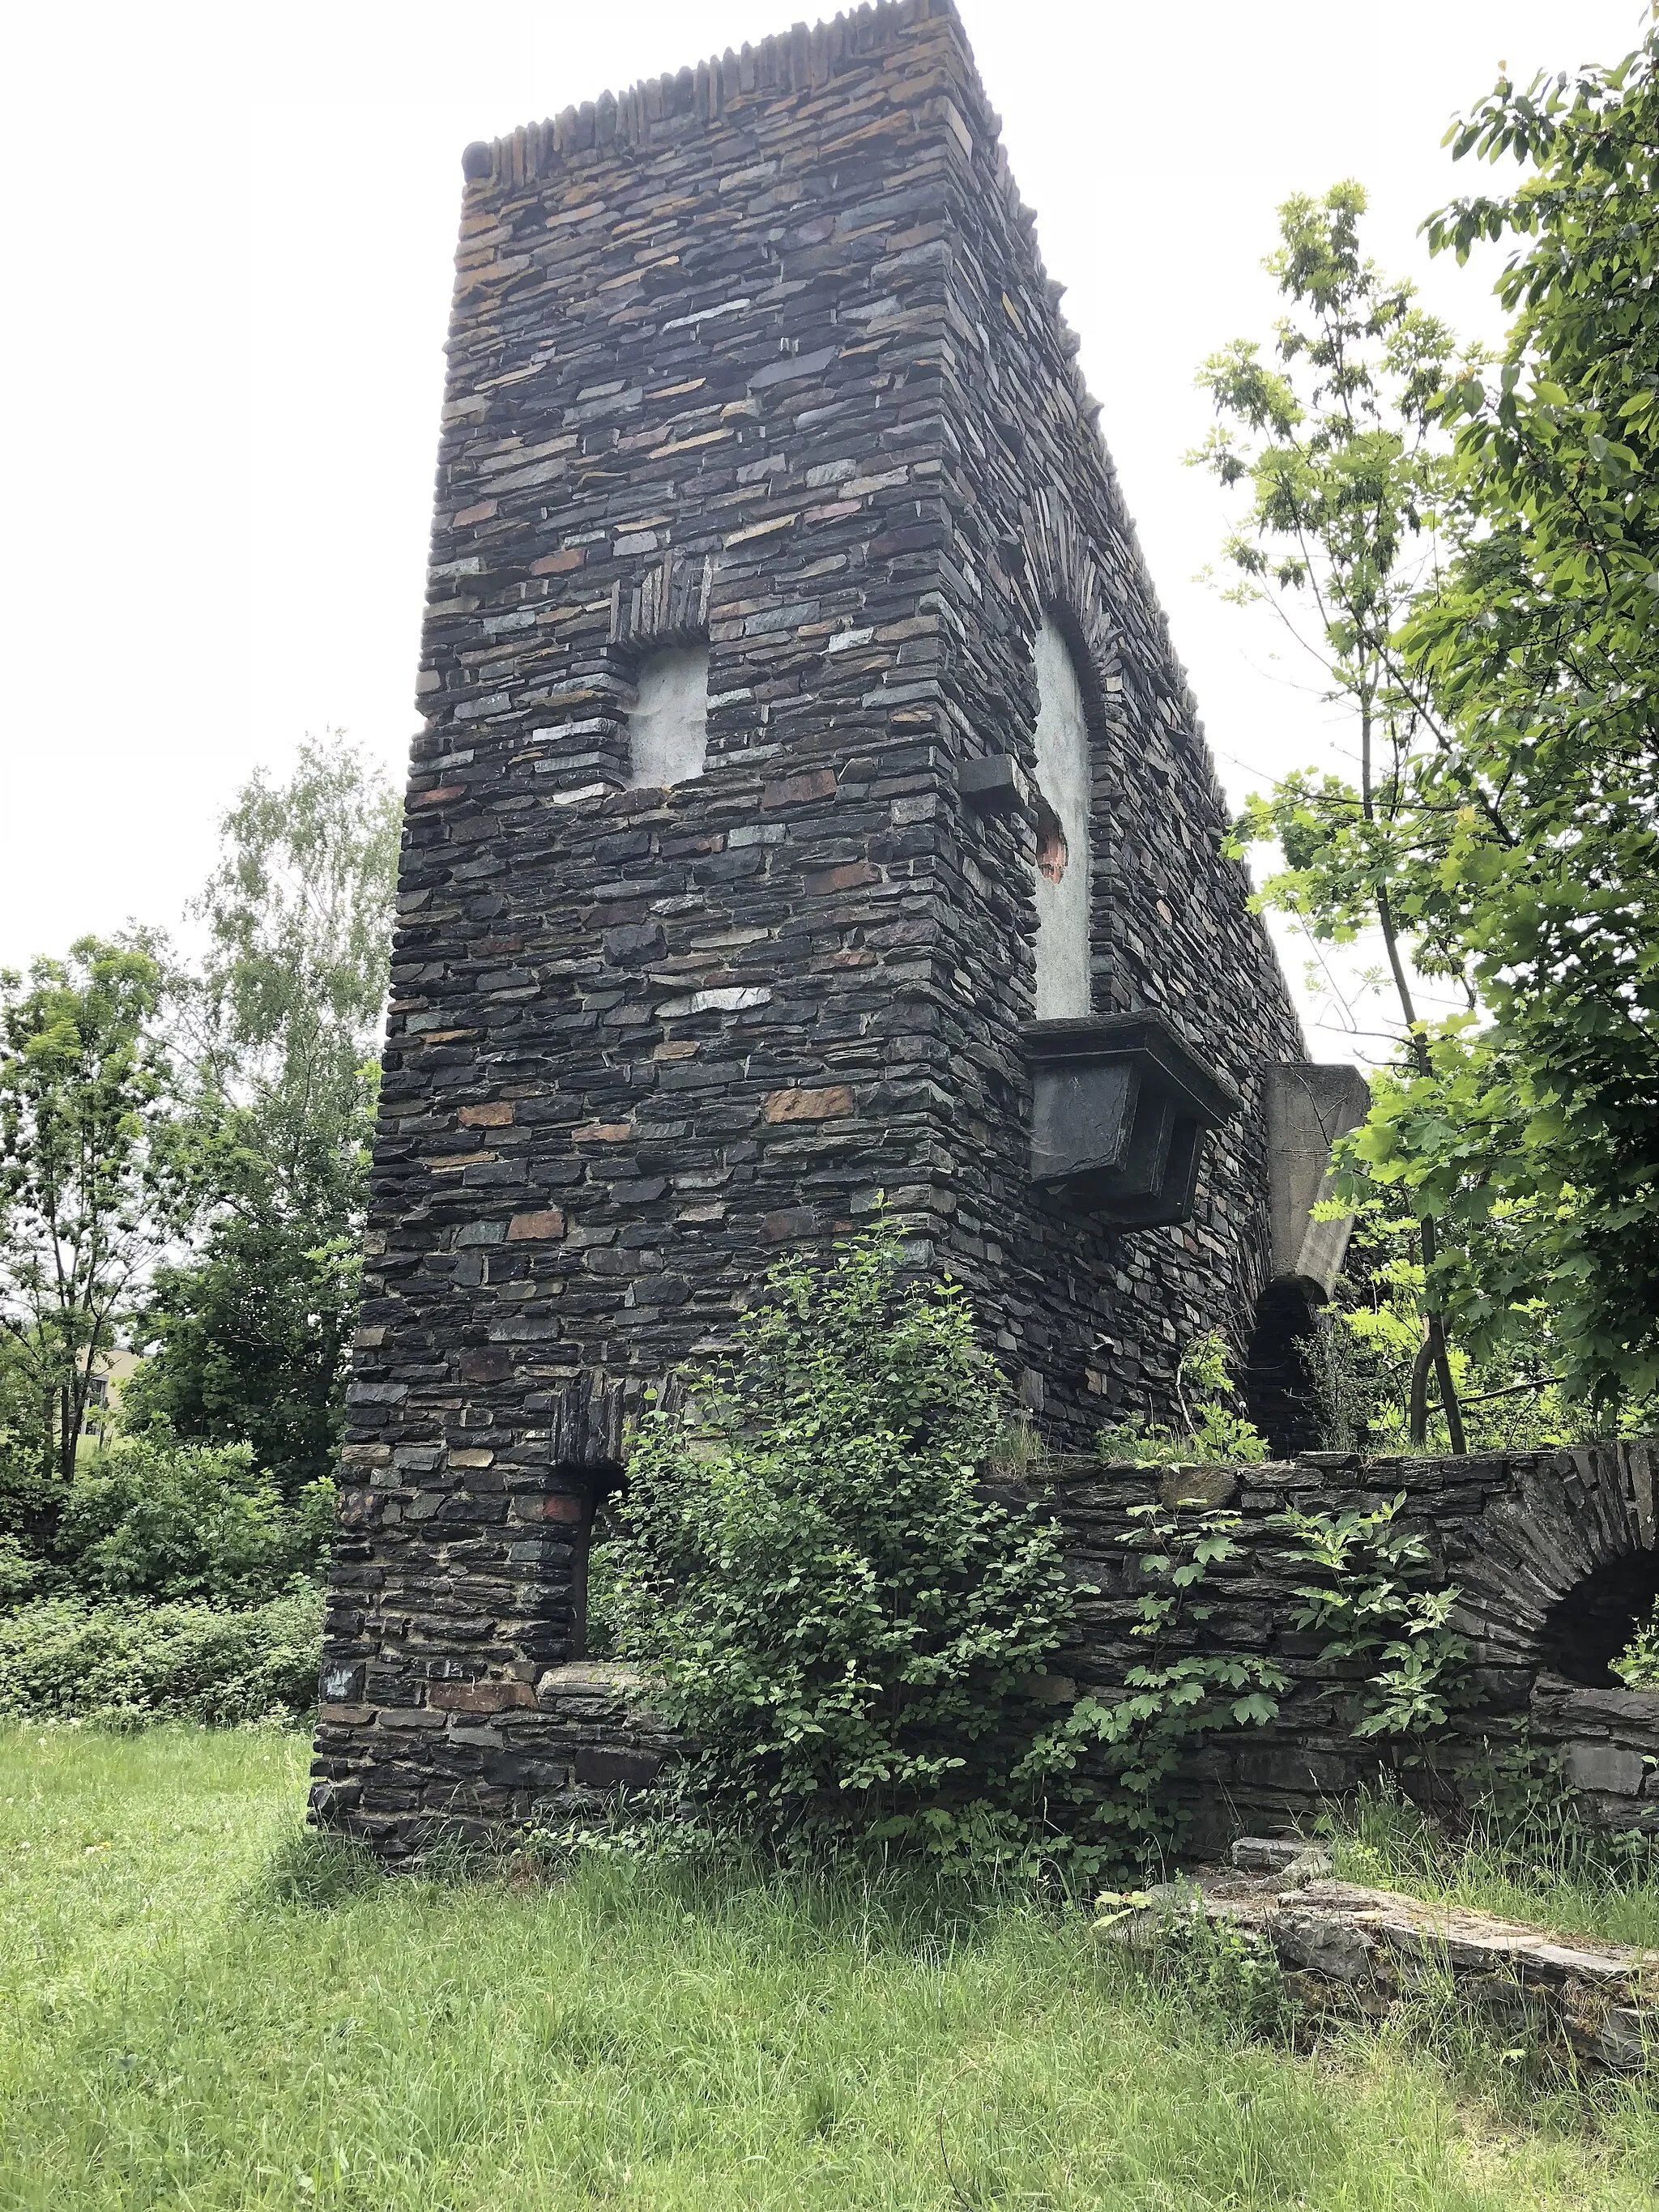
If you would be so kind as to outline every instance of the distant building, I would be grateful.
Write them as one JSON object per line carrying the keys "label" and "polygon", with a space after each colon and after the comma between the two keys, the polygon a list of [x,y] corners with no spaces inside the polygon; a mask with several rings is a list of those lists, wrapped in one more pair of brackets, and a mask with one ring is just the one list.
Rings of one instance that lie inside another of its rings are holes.
{"label": "distant building", "polygon": [[78,1453],[98,1453],[106,1449],[113,1430],[114,1421],[125,1386],[143,1363],[131,1351],[117,1348],[98,1355],[88,1385],[81,1427]]}

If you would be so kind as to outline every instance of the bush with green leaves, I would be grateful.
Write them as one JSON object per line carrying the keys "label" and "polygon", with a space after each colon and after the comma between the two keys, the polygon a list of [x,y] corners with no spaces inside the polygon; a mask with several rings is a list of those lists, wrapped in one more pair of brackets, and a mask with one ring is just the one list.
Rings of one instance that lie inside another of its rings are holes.
{"label": "bush with green leaves", "polygon": [[1451,1712],[1474,1701],[1467,1642],[1449,1625],[1460,1588],[1437,1582],[1424,1538],[1398,1524],[1405,1492],[1377,1508],[1332,1514],[1287,1510],[1276,1522],[1291,1539],[1288,1557],[1294,1569],[1311,1577],[1295,1592],[1300,1602],[1293,1625],[1327,1636],[1321,1660],[1358,1676],[1349,1723],[1355,1737],[1405,1739],[1410,1758],[1422,1758],[1428,1742],[1445,1728]]}
{"label": "bush with green leaves", "polygon": [[1178,1362],[1176,1378],[1176,1422],[1171,1425],[1144,1420],[1109,1425],[1097,1433],[1097,1450],[1103,1461],[1162,1467],[1261,1463],[1267,1455],[1267,1445],[1254,1425],[1233,1407],[1238,1388],[1230,1371],[1228,1346],[1218,1331],[1190,1341]]}
{"label": "bush with green leaves", "polygon": [[90,1722],[114,1727],[140,1726],[161,1718],[223,1726],[296,1716],[314,1706],[321,1650],[323,1600],[316,1587],[302,1585],[260,1606],[234,1612],[198,1602],[149,1605],[52,1598],[24,1606],[0,1618],[0,1718]]}
{"label": "bush with green leaves", "polygon": [[93,1599],[203,1600],[234,1608],[264,1604],[299,1577],[316,1577],[325,1562],[335,1516],[335,1485],[325,1479],[306,1486],[293,1506],[285,1505],[271,1479],[255,1466],[250,1445],[191,1445],[164,1437],[127,1437],[78,1471],[62,1508],[57,1536],[57,1556],[76,1591]]}
{"label": "bush with green leaves", "polygon": [[1621,1653],[1610,1662],[1612,1670],[1627,1689],[1650,1692],[1659,1688],[1659,1606],[1656,1606],[1635,1626],[1631,1638]]}
{"label": "bush with green leaves", "polygon": [[979,1476],[1007,1421],[1003,1391],[957,1285],[914,1279],[899,1237],[884,1218],[818,1268],[792,1258],[773,1269],[726,1364],[641,1422],[612,1550],[610,1607],[618,1652],[652,1668],[663,1709],[698,1748],[690,1784],[711,1813],[773,1839],[824,1835],[948,1857],[997,1857],[1024,1850],[1037,1809],[1035,1789],[1020,1802],[1008,1779],[1050,1717],[1034,1682],[1069,1630],[1073,1607],[1058,1530],[1049,1516],[988,1496]]}

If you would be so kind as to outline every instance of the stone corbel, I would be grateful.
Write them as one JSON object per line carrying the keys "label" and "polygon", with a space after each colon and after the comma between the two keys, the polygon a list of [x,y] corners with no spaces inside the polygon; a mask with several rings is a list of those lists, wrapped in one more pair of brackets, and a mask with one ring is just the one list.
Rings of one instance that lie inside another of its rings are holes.
{"label": "stone corbel", "polygon": [[1343,1264],[1354,1221],[1352,1213],[1329,1221],[1313,1218],[1316,1203],[1334,1195],[1329,1158],[1335,1140],[1361,1122],[1369,1109],[1370,1092],[1362,1072],[1352,1066],[1291,1062],[1266,1071],[1273,1279],[1297,1285],[1316,1304],[1328,1302]]}
{"label": "stone corbel", "polygon": [[1240,1100],[1230,1083],[1199,1060],[1161,1014],[1147,1012],[1028,1023],[1023,1034],[1033,1077],[1032,1179],[1076,1210],[1127,1228],[1171,1224],[1191,1217],[1203,1135],[1236,1112]]}

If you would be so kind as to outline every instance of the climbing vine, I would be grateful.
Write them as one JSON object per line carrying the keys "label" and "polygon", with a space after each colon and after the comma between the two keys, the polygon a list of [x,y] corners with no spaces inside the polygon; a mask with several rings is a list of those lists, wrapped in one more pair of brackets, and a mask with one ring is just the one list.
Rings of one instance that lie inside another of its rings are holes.
{"label": "climbing vine", "polygon": [[1295,1626],[1326,1636],[1321,1661],[1333,1666],[1367,1668],[1350,1710],[1350,1727],[1355,1737],[1403,1739],[1419,1756],[1429,1740],[1444,1729],[1452,1711],[1474,1703],[1467,1642],[1449,1624],[1461,1591],[1456,1584],[1437,1583],[1424,1538],[1397,1523],[1407,1495],[1402,1492],[1383,1506],[1331,1515],[1288,1510],[1274,1522],[1291,1539],[1287,1557],[1308,1578],[1297,1586]]}
{"label": "climbing vine", "polygon": [[1262,1656],[1192,1649],[1194,1635],[1214,1613],[1205,1591],[1211,1574],[1237,1555],[1241,1516],[1191,1498],[1130,1507],[1132,1527],[1117,1540],[1136,1549],[1139,1589],[1129,1631],[1145,1653],[1127,1672],[1120,1695],[1080,1698],[1064,1723],[1033,1750],[1029,1765],[1052,1776],[1075,1774],[1086,1760],[1092,1829],[1109,1860],[1145,1869],[1176,1850],[1188,1822],[1176,1787],[1195,1740],[1220,1729],[1265,1725],[1275,1718],[1288,1680],[1276,1663]]}

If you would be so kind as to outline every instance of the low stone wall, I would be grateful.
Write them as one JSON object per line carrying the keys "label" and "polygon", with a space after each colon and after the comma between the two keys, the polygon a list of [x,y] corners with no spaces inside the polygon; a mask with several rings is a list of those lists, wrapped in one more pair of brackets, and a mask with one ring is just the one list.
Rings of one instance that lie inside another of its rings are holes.
{"label": "low stone wall", "polygon": [[[1352,1700],[1369,1669],[1364,1661],[1334,1668],[1323,1657],[1328,1638],[1293,1626],[1304,1571],[1288,1558],[1279,1520],[1288,1506],[1329,1513],[1376,1508],[1404,1493],[1401,1524],[1423,1536],[1436,1580],[1458,1586],[1454,1626],[1467,1640],[1479,1704],[1462,1729],[1505,1742],[1526,1727],[1539,1743],[1562,1750],[1565,1780],[1610,1825],[1659,1826],[1659,1697],[1620,1691],[1604,1670],[1638,1611],[1659,1592],[1654,1493],[1659,1443],[1644,1440],[1522,1454],[1369,1461],[1328,1453],[1244,1468],[1160,1472],[1077,1458],[1048,1460],[1009,1494],[1052,1509],[1064,1530],[1079,1595],[1076,1636],[1047,1677],[1058,1702],[1091,1692],[1110,1698],[1146,1649],[1130,1632],[1142,1588],[1132,1507],[1196,1497],[1239,1515],[1237,1554],[1212,1570],[1202,1595],[1211,1614],[1195,1632],[1206,1648],[1273,1659],[1290,1682],[1272,1726],[1229,1729],[1201,1741],[1183,1783],[1195,1850],[1213,1850],[1240,1832],[1281,1832],[1376,1774],[1379,1748],[1352,1735]],[[313,1802],[319,1819],[366,1834],[391,1858],[415,1849],[435,1822],[462,1832],[580,1817],[617,1790],[645,1787],[674,1753],[676,1743],[642,1702],[637,1674],[617,1666],[574,1662],[503,1680],[432,1679],[421,1703],[360,1705],[357,1674],[325,1674]],[[363,1729],[374,1727],[374,1806],[361,1802]]]}
{"label": "low stone wall", "polygon": [[1561,2055],[1624,2073],[1648,2071],[1659,2048],[1659,1954],[1626,1945],[1573,1938],[1483,1911],[1335,1881],[1324,1854],[1265,1838],[1236,1841],[1227,1867],[1206,1867],[1149,1893],[1147,1905],[1097,1923],[1107,1940],[1148,1952],[1179,1941],[1190,1917],[1238,1931],[1255,1947],[1272,1953],[1284,1971],[1286,1993],[1312,2023],[1330,2016],[1389,2017],[1404,2000],[1434,1993],[1453,1995],[1506,2038],[1528,2035]]}
{"label": "low stone wall", "polygon": [[1601,1825],[1615,1829],[1659,1830],[1659,1692],[1585,1686],[1546,1672],[1534,1685],[1530,1706],[1530,1733],[1534,1742],[1561,1754],[1563,1778]]}
{"label": "low stone wall", "polygon": [[[1362,1461],[1358,1455],[1314,1452],[1293,1461],[1170,1474],[1071,1458],[1049,1462],[1020,1494],[1052,1505],[1066,1534],[1073,1574],[1096,1593],[1079,1599],[1077,1641],[1054,1665],[1073,1679],[1079,1693],[1111,1694],[1146,1650],[1129,1632],[1142,1589],[1129,1508],[1196,1496],[1239,1514],[1238,1553],[1211,1571],[1203,1595],[1212,1613],[1197,1632],[1206,1648],[1273,1658],[1290,1680],[1273,1725],[1220,1732],[1196,1750],[1186,1786],[1198,1848],[1214,1849],[1241,1832],[1280,1832],[1376,1773],[1379,1749],[1351,1734],[1352,1698],[1369,1669],[1362,1662],[1334,1668],[1322,1657],[1328,1638],[1295,1628],[1296,1586],[1308,1577],[1285,1554],[1285,1537],[1274,1525],[1288,1506],[1328,1513],[1372,1510],[1404,1492],[1401,1524],[1423,1537],[1435,1577],[1461,1591],[1452,1624],[1468,1642],[1479,1705],[1462,1728],[1505,1741],[1528,1723],[1543,1742],[1566,1747],[1568,1778],[1610,1819],[1638,1806],[1641,1825],[1659,1815],[1659,1796],[1648,1807],[1644,1758],[1659,1751],[1659,1698],[1638,1698],[1603,1682],[1568,1683],[1534,1698],[1565,1653],[1619,1650],[1623,1624],[1607,1591],[1638,1607],[1659,1590],[1654,1502],[1659,1444],[1644,1440],[1517,1454]],[[1586,1646],[1580,1614],[1595,1632]]]}
{"label": "low stone wall", "polygon": [[642,1698],[639,1670],[608,1662],[569,1662],[548,1668],[533,1686],[519,1680],[434,1683],[425,1705],[379,1715],[380,1728],[401,1728],[407,1751],[382,1759],[402,1766],[401,1782],[378,1801],[374,1817],[362,1818],[349,1770],[330,1776],[324,1765],[337,1762],[332,1731],[346,1735],[355,1724],[355,1708],[321,1707],[317,1747],[322,1778],[313,1784],[312,1804],[317,1820],[369,1836],[390,1863],[417,1852],[437,1835],[472,1840],[528,1823],[556,1827],[594,1814],[623,1793],[646,1789],[678,1751],[678,1741]]}

